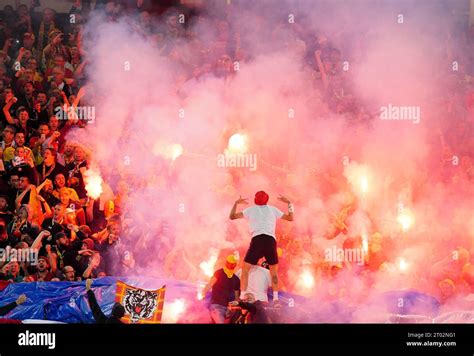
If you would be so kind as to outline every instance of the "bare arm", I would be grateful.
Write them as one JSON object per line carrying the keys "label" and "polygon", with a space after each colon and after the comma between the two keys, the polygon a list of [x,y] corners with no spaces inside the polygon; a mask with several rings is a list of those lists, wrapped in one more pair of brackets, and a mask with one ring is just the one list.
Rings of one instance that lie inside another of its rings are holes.
{"label": "bare arm", "polygon": [[32,149],[33,155],[36,156],[39,154],[37,153],[41,154],[42,146],[45,141],[41,137],[37,139]]}
{"label": "bare arm", "polygon": [[77,35],[77,46],[78,50],[82,57],[83,57],[86,55],[86,51],[82,45],[83,41],[82,36],[83,38],[83,32],[81,28]]}
{"label": "bare arm", "polygon": [[38,217],[38,210],[37,212],[38,203],[36,187],[35,185],[31,184],[29,203],[28,205],[32,212],[31,216],[30,221],[36,221]]}
{"label": "bare arm", "polygon": [[[17,198],[15,202],[16,203],[16,207],[17,209],[21,206],[21,202],[26,194],[31,190],[31,185],[32,187],[31,183],[30,186],[21,193]],[[30,199],[31,201],[31,198]]]}
{"label": "bare arm", "polygon": [[34,241],[32,245],[31,244],[31,249],[34,250],[35,250],[39,249],[42,243],[43,238],[46,236],[50,236],[51,234],[49,231],[45,230],[41,232]]}
{"label": "bare arm", "polygon": [[238,203],[239,204],[248,204],[246,200],[248,199],[245,199],[241,198],[241,195],[238,200],[236,200],[233,206],[229,215],[229,217],[231,220],[243,218],[244,216],[242,212],[236,212]]}
{"label": "bare arm", "polygon": [[72,104],[72,106],[76,109],[79,104],[80,100],[86,95],[86,87],[84,86],[80,88],[74,101]]}
{"label": "bare arm", "polygon": [[90,278],[91,275],[94,269],[98,266],[99,266],[100,260],[100,254],[96,252],[94,252],[92,256],[91,260],[88,265],[82,276],[82,277],[86,279]]}
{"label": "bare arm", "polygon": [[40,195],[38,194],[37,196],[39,201],[41,205],[44,209],[44,216],[46,217],[50,217],[53,215],[50,207],[46,200]]}
{"label": "bare arm", "polygon": [[33,32],[32,21],[31,15],[28,14],[27,16],[28,32],[32,33]]}
{"label": "bare arm", "polygon": [[49,179],[45,179],[36,189],[38,194],[40,193],[42,189],[45,185],[50,184],[52,185],[52,181]]}
{"label": "bare arm", "polygon": [[52,50],[52,48],[51,44],[47,44],[43,50],[43,56],[47,58]]}
{"label": "bare arm", "polygon": [[24,56],[25,52],[25,48],[23,47],[21,47],[19,51],[18,55],[14,63],[14,67],[16,64],[17,63],[21,63],[22,60]]}
{"label": "bare arm", "polygon": [[8,53],[9,48],[12,46],[12,39],[7,39],[6,41],[5,39],[3,50],[6,53]]}
{"label": "bare arm", "polygon": [[12,117],[11,116],[9,110],[15,101],[16,101],[15,98],[11,98],[6,104],[3,109],[3,112],[8,123],[12,125],[14,125],[16,124]]}
{"label": "bare arm", "polygon": [[329,84],[327,73],[325,71],[324,66],[320,58],[321,52],[320,50],[316,50],[314,56],[315,54],[315,56],[319,70],[320,71],[324,87],[326,89],[328,88]]}
{"label": "bare arm", "polygon": [[209,291],[210,291],[217,281],[217,278],[213,276],[204,288],[202,292],[202,297],[204,298]]}
{"label": "bare arm", "polygon": [[61,91],[61,96],[64,102],[64,108],[66,112],[68,112],[70,105],[68,98],[65,92],[63,91]]}
{"label": "bare arm", "polygon": [[76,69],[74,73],[76,77],[77,77],[81,76],[87,63],[88,62],[84,60],[84,61],[81,62]]}
{"label": "bare arm", "polygon": [[[93,200],[88,203],[86,199],[85,214],[85,219],[87,219],[87,221],[93,221],[94,217],[94,207]],[[76,196],[74,198],[71,194],[71,198],[73,201],[75,200],[80,203],[80,199],[78,197],[76,192]]]}
{"label": "bare arm", "polygon": [[51,116],[55,115],[54,111],[55,111],[56,98],[55,97],[51,97],[48,101],[46,106],[47,106],[48,115]]}
{"label": "bare arm", "polygon": [[288,221],[293,221],[294,218],[293,207],[290,201],[285,197],[280,195],[280,196],[278,199],[283,202],[288,204],[288,213],[283,214],[280,218]]}
{"label": "bare arm", "polygon": [[94,267],[90,264],[89,264],[87,268],[85,270],[82,276],[85,279],[90,278],[90,277],[92,273],[92,271]]}

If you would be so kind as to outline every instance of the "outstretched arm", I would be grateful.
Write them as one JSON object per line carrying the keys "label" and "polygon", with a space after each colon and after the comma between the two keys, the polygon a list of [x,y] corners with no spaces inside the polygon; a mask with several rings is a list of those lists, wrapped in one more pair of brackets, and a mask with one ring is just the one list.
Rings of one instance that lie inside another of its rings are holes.
{"label": "outstretched arm", "polygon": [[282,215],[281,218],[282,219],[289,221],[293,221],[294,217],[293,205],[291,203],[287,198],[281,195],[278,198],[279,200],[283,202],[288,204],[288,213]]}
{"label": "outstretched arm", "polygon": [[44,231],[40,232],[36,238],[31,246],[31,249],[34,250],[38,250],[41,248],[44,237],[49,236],[52,234],[47,230],[42,230]]}
{"label": "outstretched arm", "polygon": [[26,300],[26,296],[25,294],[21,294],[15,301],[4,306],[0,307],[0,316],[3,316],[7,314],[17,306],[23,304]]}
{"label": "outstretched arm", "polygon": [[314,54],[317,62],[318,68],[321,74],[322,81],[325,89],[327,89],[329,85],[329,82],[328,77],[321,59],[321,50],[316,50]]}
{"label": "outstretched arm", "polygon": [[236,212],[238,203],[239,204],[248,204],[246,199],[241,198],[241,195],[238,200],[236,200],[231,210],[229,217],[232,220],[237,219],[245,217],[244,216],[242,212]]}
{"label": "outstretched arm", "polygon": [[86,282],[87,297],[88,297],[89,304],[91,308],[93,315],[94,318],[98,324],[102,324],[105,323],[106,319],[107,319],[105,315],[102,311],[95,297],[94,293],[91,289],[92,281],[92,279],[87,279]]}
{"label": "outstretched arm", "polygon": [[3,109],[3,112],[8,124],[14,125],[16,124],[15,120],[11,117],[9,110],[14,103],[16,102],[16,97],[15,99],[14,97],[9,99]]}
{"label": "outstretched arm", "polygon": [[100,262],[100,254],[96,252],[93,252],[91,260],[88,265],[82,276],[84,279],[88,279],[91,278],[92,273],[94,269],[98,267]]}
{"label": "outstretched arm", "polygon": [[217,281],[217,278],[213,276],[204,288],[200,294],[200,297],[205,298],[206,295],[212,288]]}

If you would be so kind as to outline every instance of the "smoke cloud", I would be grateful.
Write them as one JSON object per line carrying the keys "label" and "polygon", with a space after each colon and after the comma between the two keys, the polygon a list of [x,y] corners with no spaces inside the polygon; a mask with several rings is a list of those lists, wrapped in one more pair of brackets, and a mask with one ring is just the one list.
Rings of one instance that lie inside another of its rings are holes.
{"label": "smoke cloud", "polygon": [[[462,53],[463,41],[456,16],[449,16],[443,7],[421,2],[308,2],[304,1],[268,2],[234,2],[230,5],[207,6],[205,16],[185,17],[186,37],[171,38],[165,20],[180,28],[179,13],[166,13],[153,21],[164,25],[164,36],[143,35],[135,18],[123,17],[111,23],[98,14],[88,24],[85,44],[89,61],[86,101],[96,107],[96,120],[85,129],[73,131],[68,138],[87,144],[105,181],[115,190],[123,181],[130,191],[123,213],[137,263],[135,275],[164,276],[193,281],[206,281],[207,263],[218,269],[225,255],[237,250],[243,257],[250,240],[245,220],[229,221],[229,209],[240,194],[252,203],[254,192],[264,189],[270,195],[269,204],[286,209],[276,198],[280,194],[288,196],[295,204],[295,222],[278,222],[277,233],[282,250],[281,269],[288,290],[309,298],[293,310],[315,310],[309,322],[326,321],[386,321],[388,313],[397,314],[398,297],[389,298],[391,306],[376,301],[378,296],[394,290],[414,290],[438,297],[440,280],[453,279],[458,289],[462,268],[472,262],[474,230],[472,167],[473,150],[471,129],[469,146],[449,138],[457,122],[473,126],[473,112],[461,116],[449,111],[446,101],[458,101],[453,85],[452,57],[446,53]],[[321,81],[313,51],[330,45],[339,50],[336,71],[329,90],[350,92],[348,111],[330,101]],[[256,155],[256,168],[218,165],[218,156],[226,153],[229,138],[237,133],[247,136],[243,154]],[[339,249],[359,248],[373,257],[365,271],[354,262],[326,261],[325,250],[334,246]],[[463,299],[442,307],[446,312],[466,309]],[[231,63],[209,71],[225,53],[231,55]],[[314,277],[314,285],[299,281],[306,269]],[[431,312],[413,305],[409,313],[427,315]],[[225,48],[225,41],[237,42],[242,43],[238,50]],[[447,140],[451,155],[447,156],[439,135]],[[453,165],[452,156],[462,159],[464,164]],[[373,255],[385,262],[378,266]],[[335,228],[338,220],[347,227]]]}

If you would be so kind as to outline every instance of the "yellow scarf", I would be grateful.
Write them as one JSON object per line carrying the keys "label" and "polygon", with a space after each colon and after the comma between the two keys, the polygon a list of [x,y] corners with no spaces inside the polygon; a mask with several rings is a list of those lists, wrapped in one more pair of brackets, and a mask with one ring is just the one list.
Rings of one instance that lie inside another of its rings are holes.
{"label": "yellow scarf", "polygon": [[226,274],[229,279],[232,278],[233,274],[234,276],[234,271],[233,269],[231,270],[225,267],[224,266],[223,270],[225,274]]}
{"label": "yellow scarf", "polygon": [[[236,260],[234,255],[229,255],[226,260],[226,264],[223,268],[224,273],[225,273],[230,280],[234,274],[235,267],[236,263]],[[234,267],[232,268],[228,268],[227,265],[229,264],[234,265]]]}

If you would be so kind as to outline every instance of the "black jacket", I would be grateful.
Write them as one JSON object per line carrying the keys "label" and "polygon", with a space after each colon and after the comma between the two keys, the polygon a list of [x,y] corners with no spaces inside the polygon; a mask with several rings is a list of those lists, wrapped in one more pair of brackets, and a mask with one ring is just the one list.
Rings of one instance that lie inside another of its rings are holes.
{"label": "black jacket", "polygon": [[0,316],[3,316],[7,314],[17,306],[16,300],[4,306],[0,307]]}
{"label": "black jacket", "polygon": [[91,308],[93,315],[94,318],[97,324],[122,324],[122,322],[117,318],[111,315],[112,316],[107,317],[102,311],[96,299],[93,290],[88,290],[87,293],[89,304]]}

